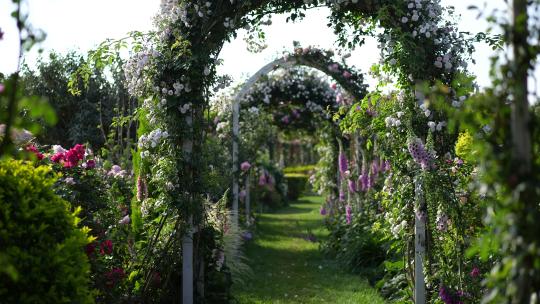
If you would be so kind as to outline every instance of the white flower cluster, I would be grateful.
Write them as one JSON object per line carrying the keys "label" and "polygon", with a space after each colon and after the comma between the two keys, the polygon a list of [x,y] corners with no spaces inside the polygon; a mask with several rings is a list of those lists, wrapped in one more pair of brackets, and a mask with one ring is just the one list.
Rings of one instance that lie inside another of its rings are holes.
{"label": "white flower cluster", "polygon": [[465,96],[461,96],[456,100],[452,100],[452,106],[456,108],[460,108],[466,100],[468,98]]}
{"label": "white flower cluster", "polygon": [[447,124],[446,122],[442,121],[439,122],[429,121],[427,124],[430,130],[433,132],[437,131],[441,131]]}
{"label": "white flower cluster", "polygon": [[391,212],[386,212],[385,215],[385,219],[390,225],[390,230],[393,235],[396,239],[400,237],[403,230],[407,228],[407,222],[404,220],[399,221],[401,220],[399,218],[395,218],[393,217]]}
{"label": "white flower cluster", "polygon": [[431,110],[429,110],[428,105],[429,104],[425,103],[421,105],[420,104],[420,109],[425,113],[423,114],[427,117],[430,117],[431,115]]}
{"label": "white flower cluster", "polygon": [[389,116],[385,118],[385,123],[388,128],[395,127],[400,127],[402,123],[400,119],[404,114],[405,113],[400,111],[395,114],[397,116],[395,117]]}
{"label": "white flower cluster", "polygon": [[137,97],[142,96],[145,92],[145,88],[146,82],[144,78],[144,71],[149,67],[151,63],[151,59],[160,56],[159,52],[152,50],[145,50],[136,53],[128,59],[124,66],[124,72],[126,79],[128,92],[133,96]]}
{"label": "white flower cluster", "polygon": [[[139,149],[143,150],[144,149],[148,149],[157,147],[161,140],[164,139],[168,138],[169,135],[167,131],[162,131],[161,129],[157,129],[150,132],[150,133],[146,135],[142,135],[139,139],[138,144]],[[141,152],[141,157],[145,157],[149,156],[149,151],[145,151]]]}

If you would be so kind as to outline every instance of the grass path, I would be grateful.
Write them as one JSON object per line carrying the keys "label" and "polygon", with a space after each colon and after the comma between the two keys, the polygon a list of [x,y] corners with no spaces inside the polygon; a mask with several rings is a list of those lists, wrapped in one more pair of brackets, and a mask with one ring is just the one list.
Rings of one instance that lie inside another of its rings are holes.
{"label": "grass path", "polygon": [[247,280],[243,286],[234,286],[233,294],[237,301],[242,304],[269,303],[333,303],[337,304],[356,303],[368,303],[373,304],[384,303],[377,293],[363,278],[340,271],[332,261],[326,260],[318,250],[319,243],[307,240],[308,230],[315,235],[317,241],[325,238],[327,233],[318,210],[323,198],[310,196],[302,198],[289,206],[274,213],[266,213],[259,216],[257,227],[254,234],[255,238],[246,247],[246,254],[255,276]]}

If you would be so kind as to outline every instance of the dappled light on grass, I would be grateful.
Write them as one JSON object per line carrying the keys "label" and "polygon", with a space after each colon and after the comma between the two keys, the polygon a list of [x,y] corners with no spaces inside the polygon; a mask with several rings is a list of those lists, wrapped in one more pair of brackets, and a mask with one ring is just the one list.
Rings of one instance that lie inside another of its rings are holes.
{"label": "dappled light on grass", "polygon": [[247,245],[246,252],[250,265],[257,276],[242,286],[233,286],[233,295],[241,303],[384,303],[373,288],[369,286],[366,279],[358,276],[347,274],[337,268],[335,262],[327,260],[320,254],[318,241],[324,240],[327,234],[323,224],[323,218],[319,213],[319,208],[322,201],[321,197],[304,197],[289,206],[274,213],[260,214],[253,241]]}

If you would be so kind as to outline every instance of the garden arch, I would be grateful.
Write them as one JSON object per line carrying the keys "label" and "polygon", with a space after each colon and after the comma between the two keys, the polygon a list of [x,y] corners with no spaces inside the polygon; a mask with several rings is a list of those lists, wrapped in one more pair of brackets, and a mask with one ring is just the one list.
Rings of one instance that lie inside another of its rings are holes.
{"label": "garden arch", "polygon": [[[363,75],[353,68],[346,65],[344,59],[341,64],[334,60],[332,51],[326,51],[310,47],[305,48],[297,47],[293,53],[289,53],[281,58],[275,60],[264,66],[247,80],[238,93],[234,96],[232,108],[232,149],[233,181],[232,185],[233,203],[233,213],[235,217],[234,221],[238,221],[239,201],[239,185],[238,174],[239,170],[238,147],[240,108],[246,97],[257,81],[262,77],[278,69],[285,69],[300,66],[311,67],[331,77],[346,91],[356,100],[361,100],[365,97],[367,85],[363,84]],[[249,192],[246,201],[246,207],[249,211]]]}
{"label": "garden arch", "polygon": [[[169,0],[162,2],[162,13],[156,21],[159,32],[155,47],[144,50],[134,57],[126,72],[130,90],[134,94],[148,99],[143,109],[146,115],[142,119],[140,132],[156,131],[150,144],[143,143],[140,155],[147,155],[135,172],[144,178],[152,178],[153,187],[149,191],[150,196],[159,198],[168,205],[178,220],[174,235],[182,236],[183,272],[183,303],[193,303],[193,233],[203,222],[204,173],[207,169],[204,165],[203,142],[205,130],[205,111],[208,107],[209,88],[219,80],[215,73],[218,56],[225,41],[231,39],[239,28],[260,25],[262,20],[267,14],[290,12],[293,20],[303,15],[303,11],[313,7],[326,6],[332,9],[330,20],[342,45],[353,47],[361,43],[361,36],[371,30],[370,26],[380,25],[385,31],[379,36],[387,65],[409,89],[418,81],[450,83],[463,62],[462,55],[466,46],[455,28],[439,28],[442,11],[439,3],[435,1],[421,5],[427,1],[337,0],[259,0],[243,1],[233,0],[205,1]],[[417,303],[425,302],[421,285],[419,292],[414,296]],[[418,274],[415,279],[422,277],[421,263],[417,263]],[[354,31],[349,36],[348,27]],[[167,136],[162,136],[165,129]]]}

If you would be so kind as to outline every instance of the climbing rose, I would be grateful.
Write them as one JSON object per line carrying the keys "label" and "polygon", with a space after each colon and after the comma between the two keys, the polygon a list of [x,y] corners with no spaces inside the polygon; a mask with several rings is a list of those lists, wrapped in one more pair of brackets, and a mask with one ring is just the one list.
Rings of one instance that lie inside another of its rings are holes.
{"label": "climbing rose", "polygon": [[243,162],[240,166],[242,171],[246,171],[250,169],[251,165],[248,161]]}

